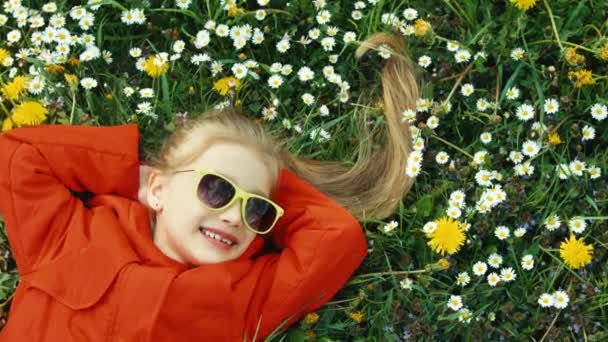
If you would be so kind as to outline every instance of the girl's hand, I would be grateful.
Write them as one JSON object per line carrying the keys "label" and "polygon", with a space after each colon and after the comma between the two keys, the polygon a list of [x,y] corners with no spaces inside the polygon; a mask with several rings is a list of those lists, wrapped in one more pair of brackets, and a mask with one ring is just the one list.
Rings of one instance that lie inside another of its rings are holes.
{"label": "girl's hand", "polygon": [[151,171],[153,167],[141,164],[140,167],[139,172],[140,186],[139,184],[138,198],[139,202],[149,209],[152,209],[147,200],[147,188],[148,178]]}

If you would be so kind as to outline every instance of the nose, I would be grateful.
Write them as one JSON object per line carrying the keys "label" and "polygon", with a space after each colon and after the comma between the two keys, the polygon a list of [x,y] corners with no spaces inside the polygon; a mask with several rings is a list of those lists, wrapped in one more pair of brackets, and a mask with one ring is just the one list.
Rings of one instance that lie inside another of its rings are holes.
{"label": "nose", "polygon": [[235,227],[239,227],[243,225],[241,214],[241,199],[236,199],[230,206],[226,208],[220,213],[220,217],[222,221],[227,223]]}

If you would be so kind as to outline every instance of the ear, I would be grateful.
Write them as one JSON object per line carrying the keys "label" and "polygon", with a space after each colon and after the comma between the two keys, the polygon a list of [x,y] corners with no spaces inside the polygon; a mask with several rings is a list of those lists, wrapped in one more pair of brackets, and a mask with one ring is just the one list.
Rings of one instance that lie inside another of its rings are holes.
{"label": "ear", "polygon": [[162,209],[163,205],[162,199],[163,197],[163,192],[166,188],[167,184],[167,180],[160,170],[156,169],[150,170],[147,182],[147,201],[153,210],[158,210]]}

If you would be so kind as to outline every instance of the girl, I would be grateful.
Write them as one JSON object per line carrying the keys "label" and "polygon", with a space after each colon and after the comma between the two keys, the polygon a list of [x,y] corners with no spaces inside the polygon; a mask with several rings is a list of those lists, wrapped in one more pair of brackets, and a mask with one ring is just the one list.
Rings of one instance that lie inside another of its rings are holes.
{"label": "girl", "polygon": [[[232,112],[211,112],[180,125],[158,154],[142,166],[138,157],[139,131],[135,124],[106,127],[48,125],[15,129],[0,135],[0,209],[5,221],[9,241],[21,278],[13,299],[8,321],[0,335],[0,341],[258,341],[284,329],[331,300],[367,256],[366,238],[358,221],[370,217],[381,219],[390,215],[413,184],[403,170],[412,145],[409,127],[399,119],[402,110],[414,108],[418,93],[411,60],[401,55],[403,42],[385,34],[375,34],[356,50],[357,58],[384,43],[395,51],[383,68],[383,93],[387,135],[384,149],[370,153],[370,144],[359,144],[359,158],[354,166],[298,158],[288,152],[285,141],[281,142],[245,116]],[[80,201],[73,193],[91,192],[92,198]],[[369,138],[364,118],[360,126],[365,138]]]}

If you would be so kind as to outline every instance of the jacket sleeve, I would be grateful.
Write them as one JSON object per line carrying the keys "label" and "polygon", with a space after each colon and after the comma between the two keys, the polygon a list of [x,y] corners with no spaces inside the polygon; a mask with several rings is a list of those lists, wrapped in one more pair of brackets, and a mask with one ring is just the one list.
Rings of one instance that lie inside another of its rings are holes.
{"label": "jacket sleeve", "polygon": [[69,241],[68,234],[71,227],[81,227],[88,223],[89,211],[72,192],[90,192],[94,194],[114,194],[136,200],[139,186],[139,165],[138,154],[139,132],[136,124],[98,127],[87,126],[45,125],[19,128],[0,134],[0,212],[4,219],[10,246],[21,274],[25,274],[35,270],[43,264],[55,259]]}
{"label": "jacket sleeve", "polygon": [[348,280],[367,255],[367,242],[361,226],[357,220],[350,212],[287,169],[282,169],[275,201],[286,210],[272,233],[272,241],[282,249],[279,254],[264,255],[256,260],[260,269],[259,279],[254,290],[246,325],[248,340],[252,338],[257,330],[257,338],[264,338],[281,325],[277,331],[281,331],[297,321],[306,314],[317,309],[329,301]]}

